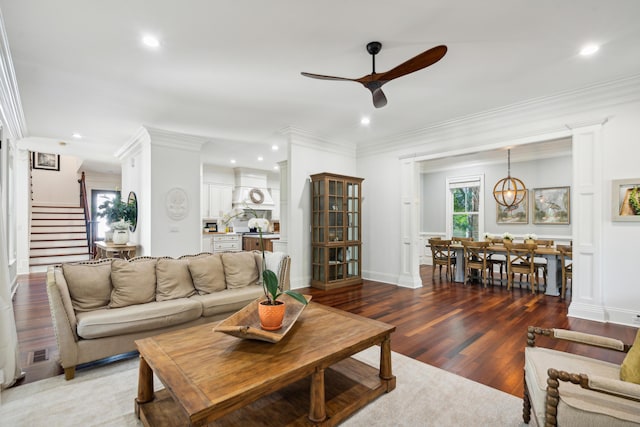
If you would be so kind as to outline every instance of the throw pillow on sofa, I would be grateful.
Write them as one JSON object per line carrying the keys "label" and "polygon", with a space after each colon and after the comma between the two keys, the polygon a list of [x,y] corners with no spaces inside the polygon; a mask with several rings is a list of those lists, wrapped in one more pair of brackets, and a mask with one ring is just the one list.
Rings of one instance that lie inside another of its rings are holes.
{"label": "throw pillow on sofa", "polygon": [[188,259],[188,266],[194,286],[200,295],[207,294],[224,290],[226,287],[225,274],[221,254],[209,255],[196,257]]}
{"label": "throw pillow on sofa", "polygon": [[222,260],[227,288],[231,289],[243,287],[249,285],[256,285],[259,281],[259,273],[254,254],[251,252],[237,252],[233,253],[222,253]]}
{"label": "throw pillow on sofa", "polygon": [[109,308],[118,308],[136,304],[141,304],[155,301],[156,281],[156,259],[149,260],[145,259],[139,260],[132,262],[117,259],[112,262],[111,273],[111,279],[113,287]]}
{"label": "throw pillow on sofa", "polygon": [[188,265],[188,261],[184,259],[158,258],[156,266],[156,301],[162,301],[193,296],[196,292],[193,285],[191,276]]}
{"label": "throw pillow on sofa", "polygon": [[99,309],[106,308],[110,300],[112,289],[110,274],[111,274],[111,263],[100,263],[98,264],[63,264],[62,268],[71,299],[73,309],[78,312],[89,311]]}

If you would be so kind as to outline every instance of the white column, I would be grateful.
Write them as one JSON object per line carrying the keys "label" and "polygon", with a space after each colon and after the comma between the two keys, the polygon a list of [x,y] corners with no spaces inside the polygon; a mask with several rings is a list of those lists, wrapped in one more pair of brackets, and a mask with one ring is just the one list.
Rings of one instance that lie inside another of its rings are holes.
{"label": "white column", "polygon": [[571,212],[573,227],[573,270],[571,303],[568,311],[569,316],[599,321],[607,321],[603,303],[602,275],[601,262],[603,207],[603,189],[602,166],[603,159],[602,146],[602,125],[596,125],[580,127],[572,129],[573,139],[573,190],[571,196]]}
{"label": "white column", "polygon": [[420,204],[419,189],[419,166],[414,159],[401,159],[401,183],[400,187],[401,191],[400,222],[400,275],[398,279],[398,285],[411,288],[417,288],[422,286],[422,282],[419,269],[419,258],[420,252],[418,246],[420,241],[419,232],[419,208]]}
{"label": "white column", "polygon": [[29,274],[30,221],[31,195],[29,172],[30,165],[29,160],[30,150],[18,149],[14,168],[15,188],[15,197],[16,205],[14,210],[15,214],[16,234],[16,246],[17,274]]}
{"label": "white column", "polygon": [[288,253],[288,232],[289,226],[288,222],[289,214],[289,196],[290,192],[289,185],[289,174],[288,161],[284,161],[278,162],[280,173],[280,200],[274,200],[274,202],[280,204],[280,239],[273,242],[273,250],[281,252]]}

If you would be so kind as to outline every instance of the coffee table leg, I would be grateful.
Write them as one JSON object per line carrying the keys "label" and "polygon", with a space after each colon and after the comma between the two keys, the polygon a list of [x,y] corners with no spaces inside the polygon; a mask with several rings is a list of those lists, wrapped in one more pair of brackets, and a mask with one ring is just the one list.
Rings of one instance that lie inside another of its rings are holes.
{"label": "coffee table leg", "polygon": [[318,369],[311,375],[310,396],[310,405],[309,420],[315,423],[321,422],[326,419],[325,397],[324,378],[324,369]]}
{"label": "coffee table leg", "polygon": [[391,391],[395,389],[396,381],[396,377],[392,373],[391,353],[390,336],[386,336],[383,340],[380,346],[381,351],[380,358],[380,370],[379,377],[387,383],[387,392]]}
{"label": "coffee table leg", "polygon": [[135,412],[139,418],[139,404],[150,402],[154,396],[153,389],[153,373],[143,356],[140,356],[139,372],[138,385],[138,395],[136,399]]}

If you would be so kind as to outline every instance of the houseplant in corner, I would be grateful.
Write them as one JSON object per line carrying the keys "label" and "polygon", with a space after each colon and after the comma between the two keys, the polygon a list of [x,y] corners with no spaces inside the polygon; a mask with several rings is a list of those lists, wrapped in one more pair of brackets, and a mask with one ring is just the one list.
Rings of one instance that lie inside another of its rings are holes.
{"label": "houseplant in corner", "polygon": [[[122,201],[120,194],[118,192],[113,200],[107,200],[98,206],[99,211],[96,215],[97,217],[106,218],[108,225],[115,235],[116,231],[124,231],[124,233],[118,233],[121,234],[126,234],[126,240],[122,243],[126,243],[128,239],[128,231],[129,227],[136,219],[136,208],[133,204]],[[124,237],[120,237],[122,240]]]}

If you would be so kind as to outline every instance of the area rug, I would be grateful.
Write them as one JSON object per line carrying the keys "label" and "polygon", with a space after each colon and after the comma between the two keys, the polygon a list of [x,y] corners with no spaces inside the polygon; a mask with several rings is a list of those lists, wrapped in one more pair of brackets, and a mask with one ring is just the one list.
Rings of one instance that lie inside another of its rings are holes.
{"label": "area rug", "polygon": [[[392,353],[393,371],[397,378],[397,386],[395,390],[378,398],[343,423],[344,427],[371,426],[484,426],[488,425],[509,426],[522,426],[522,400],[502,392],[396,353]],[[0,424],[8,426],[84,426],[141,426],[140,422],[134,414],[134,399],[137,393],[138,359],[134,358],[96,368],[78,370],[74,380],[66,381],[60,376],[16,387],[2,392],[0,411]],[[379,347],[372,347],[353,357],[373,366],[379,366]],[[157,378],[154,382],[157,388],[163,388]]]}

